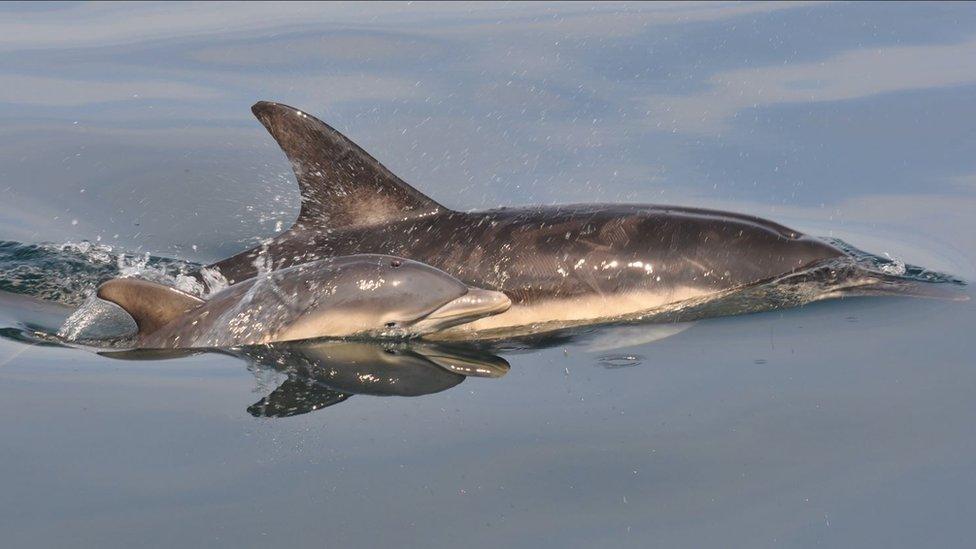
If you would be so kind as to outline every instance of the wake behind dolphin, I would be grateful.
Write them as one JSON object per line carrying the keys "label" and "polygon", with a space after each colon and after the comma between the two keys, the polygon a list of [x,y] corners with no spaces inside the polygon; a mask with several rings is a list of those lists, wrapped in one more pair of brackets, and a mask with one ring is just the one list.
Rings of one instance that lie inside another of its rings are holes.
{"label": "wake behind dolphin", "polygon": [[[463,338],[528,334],[613,320],[649,318],[686,310],[705,316],[797,305],[820,299],[850,295],[941,295],[952,292],[922,282],[960,282],[950,277],[906,277],[871,268],[863,254],[758,217],[720,211],[673,206],[600,204],[506,208],[476,212],[450,210],[407,184],[342,134],[301,110],[277,103],[259,102],[251,109],[289,157],[302,194],[301,212],[293,226],[260,246],[210,265],[233,283],[255,276],[257,263],[277,269],[326,257],[379,252],[406,257],[442,269],[469,285],[504,292],[514,303],[509,311],[448,330],[444,335]],[[708,307],[746,290],[752,298],[745,310]]]}

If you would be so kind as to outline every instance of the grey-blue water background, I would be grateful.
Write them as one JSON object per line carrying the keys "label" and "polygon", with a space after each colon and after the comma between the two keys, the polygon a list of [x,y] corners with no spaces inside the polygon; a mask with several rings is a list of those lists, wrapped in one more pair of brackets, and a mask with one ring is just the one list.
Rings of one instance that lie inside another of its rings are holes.
{"label": "grey-blue water background", "polygon": [[[653,202],[725,208],[767,217],[810,233],[841,238],[861,248],[974,280],[976,247],[976,8],[971,4],[300,4],[0,4],[0,241],[49,242],[95,261],[99,253],[165,256],[203,262],[228,256],[289,225],[297,212],[298,194],[287,161],[248,109],[259,98],[300,106],[340,129],[410,183],[449,207],[461,209],[555,202]],[[148,362],[117,361],[79,350],[0,341],[0,545],[7,547],[213,546],[642,547],[971,547],[976,483],[976,306],[964,303],[890,298],[826,302],[794,310],[702,321],[671,337],[627,347],[632,331],[605,330],[602,345],[583,337],[553,347],[502,352],[512,370],[501,379],[469,379],[454,388],[417,398],[359,396],[319,411],[289,418],[255,419],[245,410],[280,382],[232,357],[212,355]]]}

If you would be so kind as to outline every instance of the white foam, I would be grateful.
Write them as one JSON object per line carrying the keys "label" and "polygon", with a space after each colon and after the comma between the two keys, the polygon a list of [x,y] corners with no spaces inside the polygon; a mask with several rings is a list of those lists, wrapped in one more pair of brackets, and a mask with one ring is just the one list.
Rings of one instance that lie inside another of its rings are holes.
{"label": "white foam", "polygon": [[92,295],[74,312],[67,318],[58,332],[58,336],[70,341],[110,340],[115,339],[129,338],[135,336],[138,331],[138,327],[134,319],[120,306]]}

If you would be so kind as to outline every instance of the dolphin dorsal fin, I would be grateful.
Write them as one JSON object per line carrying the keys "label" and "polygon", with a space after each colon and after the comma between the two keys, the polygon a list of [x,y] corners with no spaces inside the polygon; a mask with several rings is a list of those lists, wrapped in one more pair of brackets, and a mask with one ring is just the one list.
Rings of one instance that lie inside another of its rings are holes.
{"label": "dolphin dorsal fin", "polygon": [[97,297],[117,304],[132,316],[138,326],[140,335],[150,334],[175,319],[205,303],[202,299],[196,297],[172,287],[139,279],[119,278],[107,281],[100,286],[97,292]]}
{"label": "dolphin dorsal fin", "polygon": [[262,101],[252,106],[252,112],[273,136],[290,161],[301,191],[301,212],[295,224],[296,228],[336,228],[372,225],[444,211],[444,207],[407,184],[352,141],[330,126],[310,115],[287,105]]}

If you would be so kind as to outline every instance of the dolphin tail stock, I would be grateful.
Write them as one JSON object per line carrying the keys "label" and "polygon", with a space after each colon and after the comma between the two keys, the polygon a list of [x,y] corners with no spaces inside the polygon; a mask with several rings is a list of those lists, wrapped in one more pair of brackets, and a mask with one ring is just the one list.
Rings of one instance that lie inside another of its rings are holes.
{"label": "dolphin tail stock", "polygon": [[331,229],[356,226],[366,226],[400,219],[430,215],[447,209],[406,183],[343,134],[316,118],[293,107],[268,101],[260,101],[252,106],[252,111],[273,137],[291,162],[301,193],[301,210],[293,228],[308,229]]}

